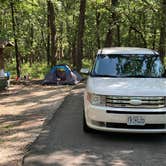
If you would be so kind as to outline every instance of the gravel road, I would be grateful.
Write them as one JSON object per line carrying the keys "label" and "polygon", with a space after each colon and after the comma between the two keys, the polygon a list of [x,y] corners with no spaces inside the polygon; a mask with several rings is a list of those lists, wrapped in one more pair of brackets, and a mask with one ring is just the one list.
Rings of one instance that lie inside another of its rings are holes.
{"label": "gravel road", "polygon": [[166,166],[166,136],[164,135],[121,134],[105,133],[102,132],[84,133],[82,129],[82,116],[83,94],[83,88],[72,90],[72,94],[66,98],[62,106],[58,109],[53,118],[43,131],[38,139],[34,143],[25,157],[23,165],[26,166],[81,166],[137,166]]}

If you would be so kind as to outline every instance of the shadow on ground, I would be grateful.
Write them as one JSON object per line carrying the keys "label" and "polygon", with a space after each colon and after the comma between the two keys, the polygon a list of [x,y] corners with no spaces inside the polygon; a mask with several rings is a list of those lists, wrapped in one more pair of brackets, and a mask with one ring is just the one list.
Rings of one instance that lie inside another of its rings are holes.
{"label": "shadow on ground", "polygon": [[95,166],[103,166],[107,165],[116,166],[133,166],[148,165],[152,166],[161,165],[166,165],[165,156],[166,150],[166,138],[164,135],[146,134],[121,134],[102,132],[95,131],[91,133],[87,133],[83,132],[82,127],[82,119],[83,97],[83,87],[73,89],[73,92],[71,95],[66,98],[64,103],[58,110],[49,124],[45,127],[40,136],[37,140],[33,143],[24,159],[23,166],[67,166],[80,165],[87,166],[91,165]]}
{"label": "shadow on ground", "polygon": [[34,141],[39,134],[42,128],[44,123],[47,123],[61,103],[64,99],[64,98],[69,92],[72,87],[64,86],[40,86],[37,83],[29,86],[20,87],[21,89],[18,88],[18,91],[19,92],[7,95],[5,94],[0,96],[0,154],[0,165],[5,166],[10,166],[21,165],[21,161],[23,154],[26,149],[25,147]]}

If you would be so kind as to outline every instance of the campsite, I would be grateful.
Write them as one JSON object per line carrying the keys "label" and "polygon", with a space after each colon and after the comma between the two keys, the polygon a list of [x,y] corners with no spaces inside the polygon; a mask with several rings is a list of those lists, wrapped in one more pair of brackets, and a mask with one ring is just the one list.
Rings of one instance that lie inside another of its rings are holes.
{"label": "campsite", "polygon": [[76,71],[72,71],[67,65],[61,64],[62,65],[57,65],[53,67],[50,71],[45,77],[45,78],[42,83],[42,85],[48,85],[52,84],[59,85],[74,85],[79,83],[82,79],[81,75]]}
{"label": "campsite", "polygon": [[0,0],[0,166],[106,166],[166,166],[166,57],[166,0],[48,0]]}
{"label": "campsite", "polygon": [[67,86],[63,87],[61,85],[57,86],[42,86],[40,81],[36,80],[34,81],[24,82],[18,84],[12,85],[6,91],[1,91],[0,98],[0,124],[1,122],[0,131],[0,165],[5,166],[17,166],[21,165],[24,154],[28,150],[28,146],[37,138],[40,133],[42,129],[46,124],[52,117],[56,110],[63,101],[65,96],[67,96],[72,88],[71,86]]}

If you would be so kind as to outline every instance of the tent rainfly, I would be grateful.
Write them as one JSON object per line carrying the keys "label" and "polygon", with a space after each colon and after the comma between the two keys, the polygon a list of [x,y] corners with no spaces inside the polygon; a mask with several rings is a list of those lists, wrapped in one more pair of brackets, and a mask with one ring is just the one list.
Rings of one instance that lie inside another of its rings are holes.
{"label": "tent rainfly", "polygon": [[70,67],[64,64],[59,64],[61,65],[57,65],[53,67],[47,75],[46,75],[44,80],[42,84],[45,85],[54,84],[59,85],[57,84],[64,85],[73,85],[79,83],[82,79],[82,77],[75,71],[73,71],[69,68]]}

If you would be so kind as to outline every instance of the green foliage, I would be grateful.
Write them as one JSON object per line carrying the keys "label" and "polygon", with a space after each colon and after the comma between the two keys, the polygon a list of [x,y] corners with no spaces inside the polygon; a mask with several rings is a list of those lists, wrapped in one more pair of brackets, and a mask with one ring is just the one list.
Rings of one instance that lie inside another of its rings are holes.
{"label": "green foliage", "polygon": [[[86,15],[84,35],[84,48],[83,66],[90,68],[94,59],[96,52],[99,47],[104,47],[105,40],[109,29],[117,29],[117,24],[120,28],[120,40],[121,46],[135,46],[152,48],[156,50],[160,49],[161,28],[163,25],[163,19],[162,15],[164,15],[161,9],[162,5],[161,4],[162,0],[157,1],[149,0],[144,1],[142,0],[122,0],[114,7],[111,6],[111,1],[105,0],[87,0],[86,11]],[[47,58],[48,23],[47,20],[48,13],[47,12],[47,0],[13,0],[14,4],[16,30],[16,34],[18,42],[19,52],[21,64],[21,69],[22,75],[29,73],[33,77],[43,77],[44,75],[49,69],[46,64]],[[76,42],[79,12],[79,0],[52,0],[55,6],[56,16],[55,20],[57,29],[57,36],[56,40],[57,44],[57,55],[58,63],[65,63],[72,66],[72,56],[76,46]],[[0,39],[6,39],[14,42],[11,19],[10,1],[0,0]],[[4,53],[5,57],[6,67],[7,70],[11,71],[12,75],[15,76],[15,55],[14,51],[10,50]],[[113,39],[113,43],[116,47],[117,33],[114,32],[115,39]],[[116,20],[113,19],[113,14],[116,13]]]}
{"label": "green foliage", "polygon": [[36,64],[32,64],[31,68],[29,65],[30,64],[25,64],[22,66],[22,70],[21,72],[22,76],[27,75],[28,75],[32,78],[42,78],[40,79],[44,78],[45,74],[49,72],[48,71],[51,69],[47,67],[46,63],[34,63]]}
{"label": "green foliage", "polygon": [[[21,77],[29,75],[31,79],[32,78],[36,78],[34,79],[38,78],[43,79],[46,73],[48,73],[50,71],[50,67],[47,67],[46,63],[35,63],[30,67],[29,63],[26,63],[22,65],[21,70]],[[11,63],[13,64],[8,64],[7,69],[6,67],[6,71],[10,71],[11,72],[11,76],[14,80],[16,78],[15,65],[15,63]]]}
{"label": "green foliage", "polygon": [[83,68],[88,68],[90,71],[92,68],[93,64],[92,60],[86,59],[81,60],[83,61]]}

